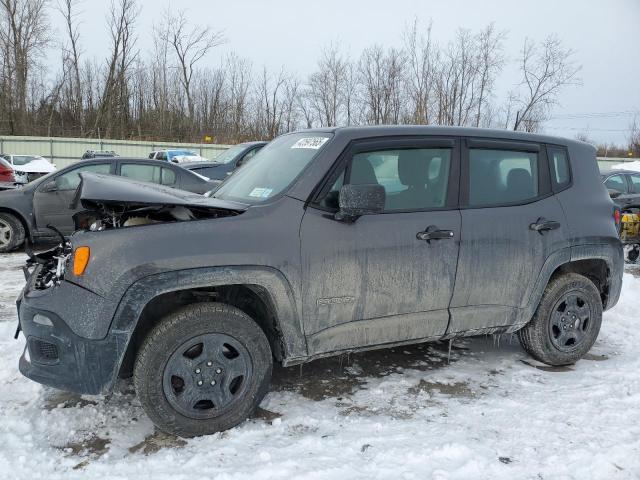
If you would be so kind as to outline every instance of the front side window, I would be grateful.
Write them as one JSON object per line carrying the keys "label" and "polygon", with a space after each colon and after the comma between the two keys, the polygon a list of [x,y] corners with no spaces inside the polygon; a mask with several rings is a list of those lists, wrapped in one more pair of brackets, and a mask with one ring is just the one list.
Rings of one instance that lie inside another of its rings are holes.
{"label": "front side window", "polygon": [[260,161],[253,161],[249,162],[226,180],[215,192],[214,197],[222,199],[247,203],[256,203],[263,202],[277,195],[288,188],[324,147],[331,138],[331,134],[316,132],[306,132],[284,135],[279,137],[261,150],[260,155]]}
{"label": "front side window", "polygon": [[523,203],[533,200],[538,196],[538,182],[539,162],[537,153],[516,151],[485,149],[469,149],[469,206],[494,206],[506,204]]}
{"label": "front side window", "polygon": [[56,187],[58,191],[75,190],[78,186],[80,182],[80,178],[79,173],[83,172],[87,172],[103,174],[110,174],[111,165],[106,163],[104,164],[95,164],[82,166],[72,170],[55,178]]}
{"label": "front side window", "polygon": [[135,164],[122,164],[120,172],[121,176],[144,182],[156,183],[160,183],[161,168],[153,165]]}
{"label": "front side window", "polygon": [[626,183],[622,175],[614,175],[605,180],[605,185],[608,190],[612,190],[621,193],[626,193],[627,188]]}
{"label": "front side window", "polygon": [[382,150],[355,154],[324,197],[319,202],[320,206],[337,210],[339,191],[343,184],[379,184],[385,188],[385,212],[395,211],[418,210],[441,208],[445,206],[451,157],[451,149],[426,148],[422,149],[407,149]]}
{"label": "front side window", "polygon": [[631,180],[632,187],[633,191],[633,193],[638,194],[640,194],[640,174],[632,174],[628,176]]}

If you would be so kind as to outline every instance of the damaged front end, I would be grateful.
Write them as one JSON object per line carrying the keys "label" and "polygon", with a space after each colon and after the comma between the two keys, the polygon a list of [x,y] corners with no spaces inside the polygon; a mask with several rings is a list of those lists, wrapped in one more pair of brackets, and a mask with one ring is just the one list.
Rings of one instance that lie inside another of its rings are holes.
{"label": "damaged front end", "polygon": [[[72,247],[70,242],[59,230],[49,224],[47,228],[56,233],[60,238],[60,243],[54,248],[35,254],[32,249],[30,241],[28,239],[25,246],[25,252],[28,258],[23,267],[23,271],[26,280],[31,282],[31,288],[38,290],[44,290],[58,284],[63,278],[68,260],[72,252]],[[32,275],[35,275],[32,280]]]}
{"label": "damaged front end", "polygon": [[168,187],[134,180],[118,176],[90,173],[80,173],[81,181],[75,196],[73,208],[80,206],[84,209],[74,215],[75,230],[103,231],[107,229],[131,227],[161,223],[178,222],[218,218],[238,215],[247,209],[248,205],[221,200]]}

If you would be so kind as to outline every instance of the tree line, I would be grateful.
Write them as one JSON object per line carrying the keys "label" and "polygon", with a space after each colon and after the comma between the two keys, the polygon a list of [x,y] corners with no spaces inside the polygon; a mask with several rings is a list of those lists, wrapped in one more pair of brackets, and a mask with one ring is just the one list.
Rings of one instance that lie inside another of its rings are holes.
{"label": "tree line", "polygon": [[[459,28],[453,40],[442,44],[434,38],[431,24],[423,24],[416,20],[406,25],[397,46],[370,45],[356,55],[348,55],[336,45],[327,45],[319,54],[315,70],[303,78],[284,67],[278,70],[256,66],[249,60],[230,53],[213,68],[206,61],[225,40],[222,32],[198,23],[183,11],[167,9],[153,31],[153,48],[145,52],[137,46],[142,33],[136,21],[141,8],[140,0],[112,0],[104,28],[105,47],[101,59],[87,57],[78,28],[82,20],[82,0],[0,0],[0,134],[88,137],[172,141],[200,141],[207,136],[219,143],[232,143],[252,139],[270,139],[282,133],[301,128],[344,125],[421,124],[494,127],[537,132],[566,87],[581,83],[573,52],[554,35],[540,41],[525,39],[517,59],[508,59],[504,51],[507,34],[492,23],[477,32]],[[516,62],[521,80],[504,96],[497,95],[496,84],[509,62]],[[55,15],[63,22],[64,30],[54,32],[51,25]]]}

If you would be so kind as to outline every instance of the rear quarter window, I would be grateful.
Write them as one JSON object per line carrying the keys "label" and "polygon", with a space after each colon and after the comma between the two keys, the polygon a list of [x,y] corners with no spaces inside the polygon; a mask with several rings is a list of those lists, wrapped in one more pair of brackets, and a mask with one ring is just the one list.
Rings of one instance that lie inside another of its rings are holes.
{"label": "rear quarter window", "polygon": [[570,165],[566,149],[559,147],[553,147],[549,146],[547,149],[547,153],[549,160],[550,174],[553,191],[556,192],[566,188],[571,182],[571,174]]}

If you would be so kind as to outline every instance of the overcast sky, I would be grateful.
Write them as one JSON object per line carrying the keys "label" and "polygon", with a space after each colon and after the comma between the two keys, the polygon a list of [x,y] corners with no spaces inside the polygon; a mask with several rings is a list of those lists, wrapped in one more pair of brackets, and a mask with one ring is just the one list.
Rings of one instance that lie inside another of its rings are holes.
{"label": "overcast sky", "polygon": [[[576,51],[575,60],[582,65],[582,86],[569,87],[562,93],[560,106],[554,109],[553,118],[544,127],[548,133],[571,137],[581,132],[598,141],[626,142],[629,125],[636,113],[640,122],[640,0],[325,0],[321,2],[306,2],[298,0],[235,0],[223,2],[215,0],[197,0],[165,1],[139,0],[142,7],[138,20],[139,45],[143,53],[151,47],[153,29],[162,21],[162,11],[168,6],[186,10],[188,18],[195,23],[206,24],[224,32],[227,43],[215,49],[204,61],[214,67],[230,50],[250,60],[259,69],[263,64],[274,71],[282,67],[303,77],[313,71],[321,49],[332,42],[339,44],[346,53],[356,56],[366,47],[374,43],[386,46],[400,46],[402,29],[416,17],[424,26],[433,19],[433,35],[440,44],[448,42],[460,26],[476,31],[491,22],[508,33],[505,53],[511,61],[500,78],[497,94],[499,100],[519,82],[515,61],[525,37],[540,40],[550,34],[557,34],[566,46]],[[106,54],[106,18],[109,2],[105,0],[83,0],[80,32],[86,56],[101,58]],[[52,14],[51,22],[54,28],[62,31],[59,15]]]}

